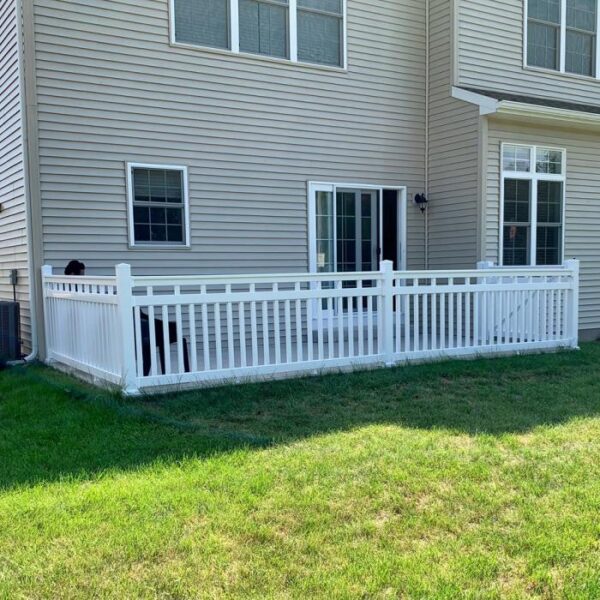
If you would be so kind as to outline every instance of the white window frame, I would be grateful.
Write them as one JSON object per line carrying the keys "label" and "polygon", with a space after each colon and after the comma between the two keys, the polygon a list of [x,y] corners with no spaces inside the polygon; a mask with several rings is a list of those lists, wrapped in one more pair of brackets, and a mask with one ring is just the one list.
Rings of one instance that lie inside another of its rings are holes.
{"label": "white window frame", "polygon": [[[399,221],[398,228],[399,262],[400,270],[406,270],[407,258],[407,187],[396,185],[381,185],[350,183],[340,183],[309,181],[307,187],[308,217],[309,249],[309,273],[318,273],[317,256],[316,199],[316,193],[320,191],[332,193],[334,200],[333,204],[334,236],[334,266],[337,266],[337,252],[336,243],[337,237],[335,231],[337,225],[336,200],[337,190],[373,190],[379,192],[380,215],[382,210],[383,196],[383,190],[392,190],[398,192],[399,209],[398,214]],[[382,223],[380,218],[379,229],[379,238],[383,239]]]}
{"label": "white window frame", "polygon": [[214,48],[207,46],[193,44],[176,41],[175,22],[175,0],[169,0],[169,31],[170,45],[174,47],[181,47],[219,54],[234,55],[264,61],[296,65],[310,68],[339,71],[347,71],[348,65],[347,36],[347,0],[342,0],[342,34],[341,38],[342,48],[342,65],[334,65],[306,62],[298,60],[297,17],[298,13],[297,0],[289,0],[288,11],[289,18],[288,23],[288,30],[289,58],[284,58],[253,53],[241,52],[239,46],[239,0],[229,0],[229,21],[230,49]]}
{"label": "white window frame", "polygon": [[566,23],[567,5],[567,0],[561,0],[561,21],[559,27],[560,36],[559,43],[559,69],[555,70],[528,64],[528,12],[529,0],[524,0],[523,31],[523,68],[549,73],[558,74],[569,77],[582,78],[588,80],[593,79],[600,80],[600,0],[596,0],[597,4],[596,17],[595,73],[591,76],[568,72],[566,70],[566,37],[567,27]]}
{"label": "white window frame", "polygon": [[[126,172],[128,215],[128,226],[129,248],[134,249],[139,249],[139,248],[156,250],[173,249],[189,249],[191,245],[190,236],[189,186],[188,185],[188,170],[186,166],[128,162],[125,164]],[[183,188],[184,230],[184,243],[156,242],[135,242],[134,201],[133,170],[134,168],[167,170],[178,171],[182,172]]]}
{"label": "white window frame", "polygon": [[[499,235],[499,265],[504,266],[504,229],[505,225],[504,212],[505,179],[515,179],[531,181],[530,229],[529,252],[530,259],[529,264],[524,266],[537,266],[537,229],[538,225],[537,214],[537,194],[539,181],[554,181],[562,183],[561,228],[561,261],[564,261],[565,253],[566,207],[567,155],[566,149],[549,145],[539,144],[535,145],[511,142],[501,142],[500,147],[500,186],[499,209],[500,220]],[[530,161],[530,172],[504,171],[504,150],[505,146],[511,146],[529,149]],[[536,157],[538,149],[558,151],[562,153],[562,166],[560,175],[544,173],[537,173]]]}

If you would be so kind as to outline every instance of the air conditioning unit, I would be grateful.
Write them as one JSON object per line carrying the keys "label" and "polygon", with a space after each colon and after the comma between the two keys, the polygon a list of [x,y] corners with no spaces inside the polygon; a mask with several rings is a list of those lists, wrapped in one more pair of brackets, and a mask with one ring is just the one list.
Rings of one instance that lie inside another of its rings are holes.
{"label": "air conditioning unit", "polygon": [[20,305],[16,302],[12,302],[0,301],[0,363],[6,361],[19,360],[21,356],[20,329]]}

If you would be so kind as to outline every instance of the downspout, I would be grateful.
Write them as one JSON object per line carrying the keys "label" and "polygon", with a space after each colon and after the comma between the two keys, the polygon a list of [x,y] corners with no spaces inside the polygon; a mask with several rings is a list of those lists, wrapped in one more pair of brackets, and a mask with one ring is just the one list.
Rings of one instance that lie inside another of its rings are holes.
{"label": "downspout", "polygon": [[26,211],[26,229],[28,252],[29,300],[31,331],[31,340],[32,348],[30,353],[22,360],[27,363],[37,360],[39,350],[37,309],[35,280],[36,276],[33,246],[32,208],[31,204],[29,158],[28,113],[27,115],[26,89],[24,71],[24,45],[22,0],[16,0],[19,20],[18,26],[19,62],[19,80],[21,99],[21,116],[24,177],[24,191]]}
{"label": "downspout", "polygon": [[[426,98],[425,105],[425,155],[424,178],[425,197],[429,199],[429,140],[430,118],[430,16],[430,0],[426,0],[425,7],[426,12],[425,19],[425,33],[426,37],[425,54],[426,65],[425,66],[425,94]],[[428,206],[424,212],[424,267],[427,271],[429,267],[429,229]]]}

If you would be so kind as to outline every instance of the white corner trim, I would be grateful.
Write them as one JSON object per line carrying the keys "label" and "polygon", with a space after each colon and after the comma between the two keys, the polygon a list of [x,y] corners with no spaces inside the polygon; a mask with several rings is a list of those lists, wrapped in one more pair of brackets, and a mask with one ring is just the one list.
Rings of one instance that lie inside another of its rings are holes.
{"label": "white corner trim", "polygon": [[501,102],[493,98],[454,86],[452,88],[452,97],[478,106],[481,117],[482,116],[496,113]]}

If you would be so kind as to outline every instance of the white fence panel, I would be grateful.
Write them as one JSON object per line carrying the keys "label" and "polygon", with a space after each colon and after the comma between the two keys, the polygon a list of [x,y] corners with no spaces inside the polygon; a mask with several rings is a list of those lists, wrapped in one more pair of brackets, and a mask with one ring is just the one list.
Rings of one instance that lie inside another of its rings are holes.
{"label": "white fence panel", "polygon": [[[555,348],[577,345],[578,311],[578,261],[571,261],[563,267],[522,269],[490,268],[484,270],[464,271],[395,273],[394,291],[396,318],[395,341],[395,355],[397,360],[418,359]],[[401,318],[404,322],[403,328],[399,322]]]}
{"label": "white fence panel", "polygon": [[114,383],[121,383],[122,375],[122,356],[120,346],[120,333],[118,321],[117,290],[115,278],[72,277],[52,276],[49,270],[45,268],[43,284],[47,353],[49,360],[66,364],[90,375]]}
{"label": "white fence panel", "polygon": [[290,275],[197,278],[133,277],[134,322],[137,340],[137,378],[140,386],[174,385],[189,382],[249,378],[381,362],[383,345],[380,339],[381,326],[377,323],[383,312],[382,273],[377,272],[360,274]]}
{"label": "white fence panel", "polygon": [[77,278],[53,277],[45,270],[44,291],[49,357],[120,385],[129,393],[169,386],[247,380],[369,365],[392,365],[408,361],[577,346],[579,263],[571,260],[558,268],[483,268],[467,271],[394,272],[387,261],[379,272],[244,276],[180,277],[132,277],[129,265],[119,265],[113,278]]}

